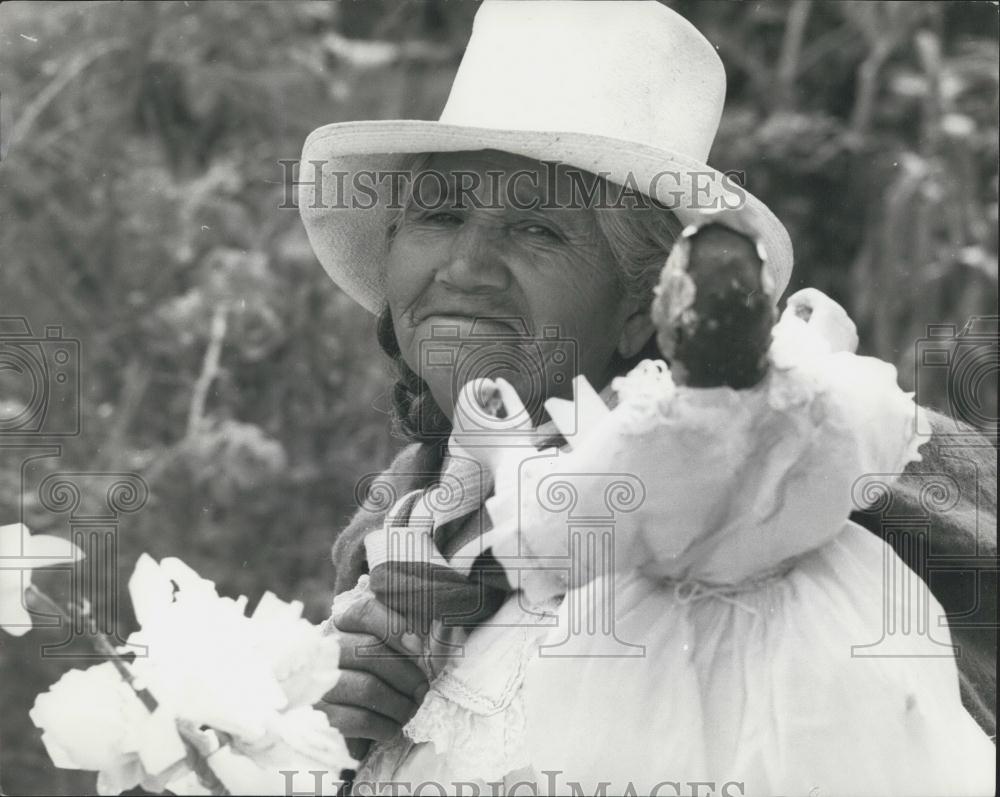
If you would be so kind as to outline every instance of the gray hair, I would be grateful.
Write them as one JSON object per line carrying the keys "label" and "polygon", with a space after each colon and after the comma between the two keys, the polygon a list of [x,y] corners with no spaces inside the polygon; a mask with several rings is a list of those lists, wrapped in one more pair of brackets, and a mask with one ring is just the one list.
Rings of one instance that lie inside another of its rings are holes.
{"label": "gray hair", "polygon": [[618,268],[618,279],[627,297],[651,302],[653,289],[673,245],[682,232],[683,226],[677,216],[668,209],[654,205],[644,207],[628,208],[599,208],[594,211],[599,231],[609,246]]}

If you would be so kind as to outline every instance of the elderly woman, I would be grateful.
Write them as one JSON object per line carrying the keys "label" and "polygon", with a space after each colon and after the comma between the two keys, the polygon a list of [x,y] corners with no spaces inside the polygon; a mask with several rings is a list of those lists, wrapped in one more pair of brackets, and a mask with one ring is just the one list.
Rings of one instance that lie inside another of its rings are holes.
{"label": "elderly woman", "polygon": [[[342,679],[326,699],[327,714],[364,758],[361,779],[448,783],[525,778],[518,699],[524,661],[533,654],[550,606],[525,606],[487,550],[477,543],[490,522],[481,505],[491,491],[489,479],[447,450],[459,391],[471,376],[503,376],[516,388],[545,436],[544,400],[570,396],[570,377],[579,373],[606,396],[610,382],[644,358],[659,357],[649,310],[653,284],[682,227],[709,211],[761,241],[775,297],[787,285],[792,253],[786,232],[763,204],[705,164],[723,104],[725,75],[713,47],[686,21],[658,3],[486,3],[482,7],[441,122],[394,121],[335,124],[312,133],[303,152],[300,206],[314,248],[333,280],[379,318],[379,342],[399,370],[392,398],[399,429],[412,441],[369,492],[368,499],[334,545],[338,599],[332,619],[342,638]],[[406,524],[412,496],[449,479],[466,489],[459,503],[428,519],[439,559],[412,557],[399,564],[377,541],[387,515]],[[988,733],[994,734],[995,632],[956,627],[963,702]],[[947,517],[935,518],[935,544],[955,555],[983,554],[983,533],[996,524],[985,517],[982,496],[965,491]],[[923,472],[951,471],[963,486],[992,479],[990,458],[973,452],[958,459],[933,444],[924,448]],[[963,613],[984,596],[964,595],[962,583],[944,581],[930,585],[947,612]],[[897,506],[920,506],[920,479],[915,472],[897,486]],[[858,514],[876,532],[877,516]],[[608,750],[629,740],[607,739]]]}

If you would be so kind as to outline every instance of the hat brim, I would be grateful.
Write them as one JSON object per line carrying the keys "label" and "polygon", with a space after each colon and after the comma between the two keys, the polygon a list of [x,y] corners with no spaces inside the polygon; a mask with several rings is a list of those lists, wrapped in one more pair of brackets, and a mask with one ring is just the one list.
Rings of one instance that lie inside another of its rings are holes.
{"label": "hat brim", "polygon": [[[617,185],[631,185],[670,207],[684,225],[702,221],[708,213],[716,215],[720,221],[754,234],[763,245],[778,297],[784,291],[790,276],[793,254],[788,232],[766,205],[744,189],[739,189],[740,207],[711,207],[712,200],[704,195],[706,184],[731,185],[718,170],[674,152],[635,142],[573,132],[508,130],[452,125],[434,121],[392,120],[329,124],[312,132],[304,143],[298,184],[298,204],[311,245],[327,273],[346,293],[374,314],[382,308],[385,294],[383,270],[387,228],[394,211],[388,208],[385,193],[353,192],[348,176],[363,171],[390,171],[399,167],[407,156],[419,153],[495,149],[539,160],[565,164],[603,176]],[[665,173],[687,176],[699,174],[707,178],[699,194],[698,180],[654,180]],[[362,209],[352,204],[352,199],[360,200]]]}

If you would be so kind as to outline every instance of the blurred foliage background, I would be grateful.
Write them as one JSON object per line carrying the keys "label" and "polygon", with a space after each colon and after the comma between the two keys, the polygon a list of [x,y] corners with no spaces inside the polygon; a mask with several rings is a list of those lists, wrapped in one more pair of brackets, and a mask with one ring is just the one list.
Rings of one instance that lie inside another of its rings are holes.
{"label": "blurred foliage background", "polygon": [[[312,620],[324,618],[331,598],[330,542],[354,510],[356,480],[385,466],[398,443],[388,432],[388,371],[375,343],[373,321],[330,282],[314,259],[295,210],[287,208],[283,160],[296,160],[307,132],[325,123],[366,118],[437,118],[478,8],[471,0],[304,2],[3,3],[0,14],[0,316],[24,316],[37,337],[50,325],[80,342],[81,432],[24,469],[25,450],[12,444],[52,438],[0,436],[0,524],[24,519],[34,531],[66,534],[68,520],[42,506],[36,484],[49,471],[138,472],[150,487],[143,510],[122,517],[117,536],[119,594],[139,553],[180,556],[227,594],[257,597],[266,589],[303,601]],[[727,108],[711,158],[714,167],[744,171],[747,187],[769,204],[788,227],[797,253],[791,290],[812,284],[842,301],[859,325],[863,351],[896,363],[905,386],[922,377],[920,398],[947,411],[947,368],[919,373],[913,355],[929,324],[963,325],[971,317],[997,313],[998,13],[989,2],[670,2],[716,44],[729,76]],[[36,631],[22,638],[0,637],[0,758],[4,788],[9,794],[92,793],[94,776],[52,767],[26,714],[36,696],[77,660],[41,658],[38,646],[62,639],[58,631]],[[0,418],[12,419],[25,399],[9,375],[0,377]],[[51,429],[72,424],[73,400],[50,406]],[[982,418],[997,417],[995,388],[980,395]],[[117,621],[123,636],[132,622],[124,606]],[[65,589],[63,574],[53,575],[51,590]],[[80,500],[103,503],[97,492]]]}

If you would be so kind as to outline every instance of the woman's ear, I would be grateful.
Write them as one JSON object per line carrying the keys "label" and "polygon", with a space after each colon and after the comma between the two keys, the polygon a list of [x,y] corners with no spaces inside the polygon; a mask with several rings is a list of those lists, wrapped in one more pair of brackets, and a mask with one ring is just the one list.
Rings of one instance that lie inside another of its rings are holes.
{"label": "woman's ear", "polygon": [[638,309],[634,309],[625,321],[617,348],[618,354],[627,359],[638,353],[645,345],[655,331],[648,304],[644,304]]}

